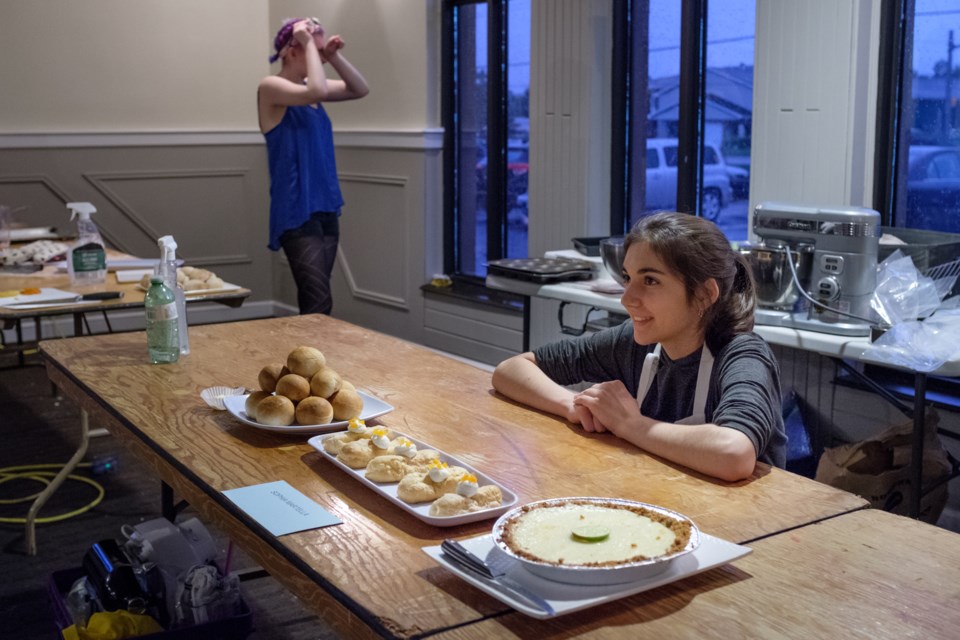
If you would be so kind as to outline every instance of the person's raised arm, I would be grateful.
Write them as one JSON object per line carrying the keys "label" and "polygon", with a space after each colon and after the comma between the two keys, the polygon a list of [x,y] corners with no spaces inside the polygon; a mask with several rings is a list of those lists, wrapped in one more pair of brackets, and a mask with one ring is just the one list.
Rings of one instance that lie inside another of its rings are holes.
{"label": "person's raised arm", "polygon": [[364,77],[346,58],[341,52],[345,45],[340,35],[333,35],[326,43],[322,52],[323,58],[330,63],[340,77],[340,80],[328,80],[328,91],[325,101],[342,101],[362,98],[369,93],[369,88]]}
{"label": "person's raised arm", "polygon": [[293,31],[293,37],[302,49],[306,67],[305,82],[291,80],[279,75],[268,76],[261,81],[259,88],[261,106],[270,107],[302,106],[327,100],[331,89],[330,82],[326,76],[320,54],[310,28],[310,22],[305,20],[295,24]]}

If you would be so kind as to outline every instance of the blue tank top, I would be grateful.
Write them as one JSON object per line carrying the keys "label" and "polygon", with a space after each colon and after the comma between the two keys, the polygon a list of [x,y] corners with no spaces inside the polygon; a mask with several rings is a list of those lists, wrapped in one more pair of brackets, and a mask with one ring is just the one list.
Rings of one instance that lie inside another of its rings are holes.
{"label": "blue tank top", "polygon": [[264,135],[267,145],[270,179],[270,212],[269,249],[280,250],[279,238],[284,231],[300,227],[316,212],[338,212],[343,203],[336,170],[331,121],[322,106],[288,106],[280,123]]}

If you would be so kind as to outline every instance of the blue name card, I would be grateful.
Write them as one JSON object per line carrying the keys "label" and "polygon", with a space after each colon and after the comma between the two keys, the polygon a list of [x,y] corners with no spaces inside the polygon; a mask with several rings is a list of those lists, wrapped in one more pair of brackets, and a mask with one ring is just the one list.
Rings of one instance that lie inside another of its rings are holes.
{"label": "blue name card", "polygon": [[273,482],[223,491],[224,495],[270,532],[278,536],[342,523],[339,519],[284,481]]}

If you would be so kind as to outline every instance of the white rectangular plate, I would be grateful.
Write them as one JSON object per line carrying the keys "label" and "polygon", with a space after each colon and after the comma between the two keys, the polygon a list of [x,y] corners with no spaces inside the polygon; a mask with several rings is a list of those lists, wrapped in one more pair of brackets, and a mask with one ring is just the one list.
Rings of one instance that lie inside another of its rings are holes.
{"label": "white rectangular plate", "polygon": [[9,230],[10,238],[11,242],[22,242],[34,240],[49,239],[58,239],[60,236],[55,231],[54,227],[33,227],[29,228],[14,228]]}
{"label": "white rectangular plate", "polygon": [[[348,424],[348,421],[338,421],[325,424],[309,425],[273,426],[259,423],[249,418],[245,411],[245,403],[249,394],[228,396],[223,398],[226,410],[243,423],[261,429],[281,433],[302,435],[309,434],[326,433],[344,430]],[[392,411],[393,406],[377,398],[362,391],[357,390],[363,401],[363,408],[360,418],[364,420],[369,420]]]}
{"label": "white rectangular plate", "polygon": [[153,269],[126,269],[128,270],[115,271],[115,277],[117,282],[122,283],[139,282],[144,275],[153,275],[156,271]]}
{"label": "white rectangular plate", "polygon": [[439,545],[425,547],[421,549],[439,564],[474,586],[511,607],[531,617],[543,619],[567,614],[643,592],[723,565],[748,555],[753,550],[700,532],[701,544],[695,551],[674,560],[666,570],[645,580],[621,584],[597,586],[585,586],[551,581],[529,572],[518,562],[510,558],[496,547],[491,533],[459,542],[482,558],[487,558],[489,554],[498,554],[497,563],[513,562],[505,574],[545,600],[553,607],[555,614],[550,615],[530,606],[493,582],[479,577],[449,561],[442,552]]}
{"label": "white rectangular plate", "polygon": [[40,288],[40,293],[34,294],[20,294],[10,297],[0,298],[0,306],[14,306],[38,304],[52,303],[59,302],[63,303],[74,302],[80,299],[80,294],[74,292],[52,288]]}
{"label": "white rectangular plate", "polygon": [[365,476],[365,469],[352,469],[324,450],[322,441],[336,434],[330,434],[312,437],[308,442],[326,458],[352,476],[388,500],[419,519],[429,524],[442,527],[453,526],[497,517],[514,506],[518,499],[516,494],[480,471],[452,456],[410,436],[390,429],[394,437],[405,436],[417,445],[418,450],[431,449],[438,451],[441,460],[452,466],[461,466],[477,477],[478,486],[495,485],[500,488],[503,500],[500,506],[471,513],[445,517],[431,516],[429,510],[431,503],[409,504],[397,497],[397,483],[378,483],[368,480]]}

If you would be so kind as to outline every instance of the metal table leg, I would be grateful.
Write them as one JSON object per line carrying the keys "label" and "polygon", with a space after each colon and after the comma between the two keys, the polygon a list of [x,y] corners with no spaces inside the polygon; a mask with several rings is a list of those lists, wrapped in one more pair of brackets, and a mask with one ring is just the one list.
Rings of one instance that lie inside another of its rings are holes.
{"label": "metal table leg", "polygon": [[35,528],[37,514],[47,501],[82,460],[86,454],[89,442],[89,420],[88,413],[81,408],[80,418],[81,426],[81,439],[79,447],[72,457],[51,481],[47,487],[38,495],[30,509],[26,518],[26,541],[28,554],[32,556],[36,555],[37,551]]}
{"label": "metal table leg", "polygon": [[920,515],[920,504],[923,493],[922,481],[923,477],[923,462],[925,431],[925,399],[927,375],[918,371],[915,375],[911,468],[913,478],[911,485],[909,509],[909,516],[917,519]]}

